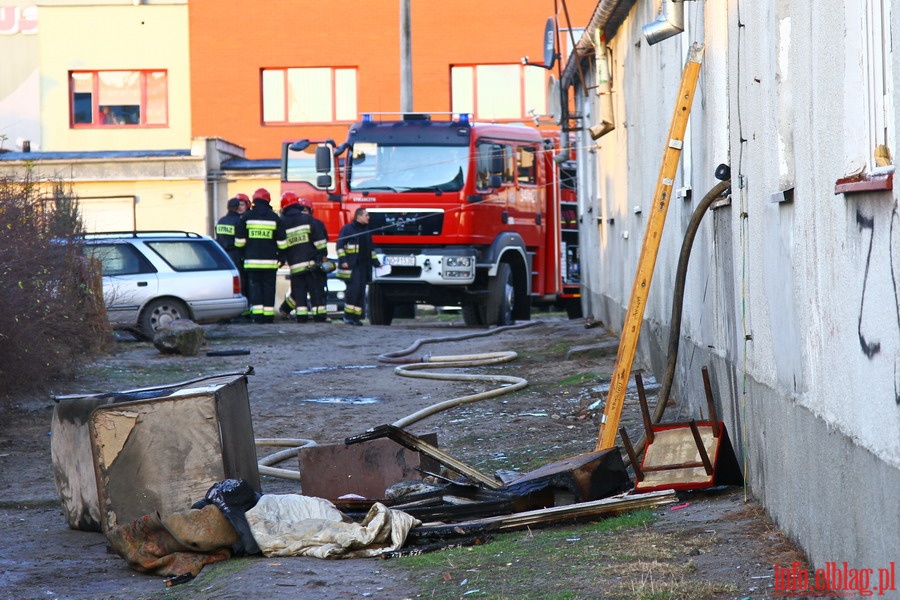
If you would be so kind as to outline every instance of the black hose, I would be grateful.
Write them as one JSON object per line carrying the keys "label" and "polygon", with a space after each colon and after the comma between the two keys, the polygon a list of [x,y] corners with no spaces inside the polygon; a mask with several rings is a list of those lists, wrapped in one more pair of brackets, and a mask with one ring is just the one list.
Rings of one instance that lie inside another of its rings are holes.
{"label": "black hose", "polygon": [[[731,183],[730,179],[722,181],[713,187],[703,198],[695,209],[693,213],[683,240],[676,272],[670,326],[667,367],[662,382],[655,409],[651,420],[655,424],[660,422],[668,402],[675,374],[680,338],[680,332],[686,277],[692,246],[702,219],[712,203],[721,197],[730,189]],[[645,433],[634,447],[636,456],[643,451],[646,441]]]}

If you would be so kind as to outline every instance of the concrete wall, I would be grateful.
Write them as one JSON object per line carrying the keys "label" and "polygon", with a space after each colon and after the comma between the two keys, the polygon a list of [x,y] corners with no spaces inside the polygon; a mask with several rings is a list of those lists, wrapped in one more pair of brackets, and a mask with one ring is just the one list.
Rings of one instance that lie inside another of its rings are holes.
{"label": "concrete wall", "polygon": [[[165,149],[186,148],[191,138],[191,121],[188,22],[187,4],[183,1],[178,3],[149,5],[129,3],[99,7],[92,5],[54,5],[41,7],[39,45],[40,54],[42,146],[43,150],[62,151]],[[69,73],[73,70],[146,70],[166,70],[168,77],[168,122],[166,126],[133,128],[73,128],[70,124],[70,104]]]}
{"label": "concrete wall", "polygon": [[[672,197],[644,319],[636,364],[648,364],[659,378],[665,367],[675,270],[684,233],[696,203],[716,182],[712,173],[719,163],[731,164],[732,199],[704,217],[688,270],[675,383],[676,407],[665,417],[684,419],[706,413],[700,368],[708,365],[721,416],[725,419],[750,488],[774,518],[805,550],[816,567],[827,561],[849,561],[853,567],[883,568],[900,555],[900,244],[898,193],[892,190],[835,195],[835,182],[865,163],[872,149],[865,146],[865,109],[861,63],[862,3],[838,0],[814,3],[769,1],[754,3],[731,1],[727,3],[685,2],[685,33],[651,46],[641,39],[640,27],[656,18],[656,3],[638,3],[611,41],[616,129],[595,142],[582,133],[583,190],[580,201],[584,247],[598,247],[597,254],[582,253],[586,312],[620,331],[645,231],[645,215],[652,201],[688,44],[705,43],[703,64],[674,190],[691,187],[691,199]],[[890,33],[900,33],[900,7],[895,7]],[[592,96],[584,110],[596,119],[598,98]],[[889,102],[897,107],[896,84]],[[900,73],[895,52],[892,74]],[[891,126],[889,137],[895,147],[896,133]]]}

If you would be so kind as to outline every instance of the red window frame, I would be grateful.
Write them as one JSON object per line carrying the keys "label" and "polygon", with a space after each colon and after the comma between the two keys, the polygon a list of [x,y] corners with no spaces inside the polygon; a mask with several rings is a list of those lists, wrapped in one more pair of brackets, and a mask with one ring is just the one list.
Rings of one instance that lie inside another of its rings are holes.
{"label": "red window frame", "polygon": [[[169,126],[168,115],[168,69],[101,69],[99,70],[74,70],[69,72],[69,120],[71,129],[79,129],[164,128]],[[101,73],[137,73],[139,77],[139,103],[135,105],[110,105],[110,107],[120,106],[130,108],[127,113],[134,115],[133,107],[137,108],[138,122],[101,123],[100,84]],[[162,88],[164,95],[162,102],[163,118],[152,123],[148,122],[148,116],[151,112],[147,78],[156,74],[162,74]],[[87,94],[83,92],[76,92],[76,78],[80,75],[89,75],[91,79],[90,106],[90,122],[84,122],[84,98],[78,98],[76,94]]]}
{"label": "red window frame", "polygon": [[[340,123],[352,123],[354,119],[337,119],[338,106],[337,71],[352,71],[357,78],[356,89],[357,113],[358,111],[358,68],[350,66],[307,66],[305,67],[264,67],[260,69],[260,121],[263,126],[308,125]],[[289,119],[290,111],[290,87],[288,77],[288,73],[293,70],[303,70],[306,69],[329,69],[329,83],[331,90],[331,100],[329,109],[330,119],[323,121],[293,121]],[[266,99],[265,76],[269,74],[280,73],[284,92],[281,100],[285,120],[266,120],[264,110]]]}
{"label": "red window frame", "polygon": [[[472,68],[472,79],[471,102],[474,119],[500,123],[517,123],[533,119],[534,115],[527,113],[527,94],[526,69],[535,68],[519,63],[462,63],[450,65],[450,79],[452,87],[453,75],[453,70],[457,68]],[[519,77],[518,89],[519,103],[518,111],[520,116],[508,117],[483,117],[478,114],[478,101],[480,89],[478,71],[478,67],[514,67],[518,69]],[[450,96],[452,102],[453,92],[451,87]]]}

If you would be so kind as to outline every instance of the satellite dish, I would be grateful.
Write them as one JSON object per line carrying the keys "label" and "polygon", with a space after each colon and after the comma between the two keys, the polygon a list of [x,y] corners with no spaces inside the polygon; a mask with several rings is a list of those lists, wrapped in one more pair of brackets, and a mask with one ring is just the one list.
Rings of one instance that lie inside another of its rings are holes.
{"label": "satellite dish", "polygon": [[547,69],[552,68],[555,62],[556,57],[555,46],[555,30],[556,30],[554,17],[549,17],[546,23],[544,34],[544,64]]}
{"label": "satellite dish", "polygon": [[562,117],[561,113],[562,111],[560,93],[560,82],[551,74],[548,81],[547,88],[547,110],[557,124],[561,124]]}

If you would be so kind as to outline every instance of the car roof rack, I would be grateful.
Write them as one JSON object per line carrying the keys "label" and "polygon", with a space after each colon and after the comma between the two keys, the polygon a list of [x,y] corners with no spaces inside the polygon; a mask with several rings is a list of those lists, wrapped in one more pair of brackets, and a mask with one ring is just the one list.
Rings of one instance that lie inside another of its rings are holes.
{"label": "car roof rack", "polygon": [[189,232],[172,230],[148,230],[146,231],[129,231],[97,232],[84,234],[84,239],[95,239],[118,238],[128,237],[133,238],[170,237],[201,238],[201,235],[193,232]]}

